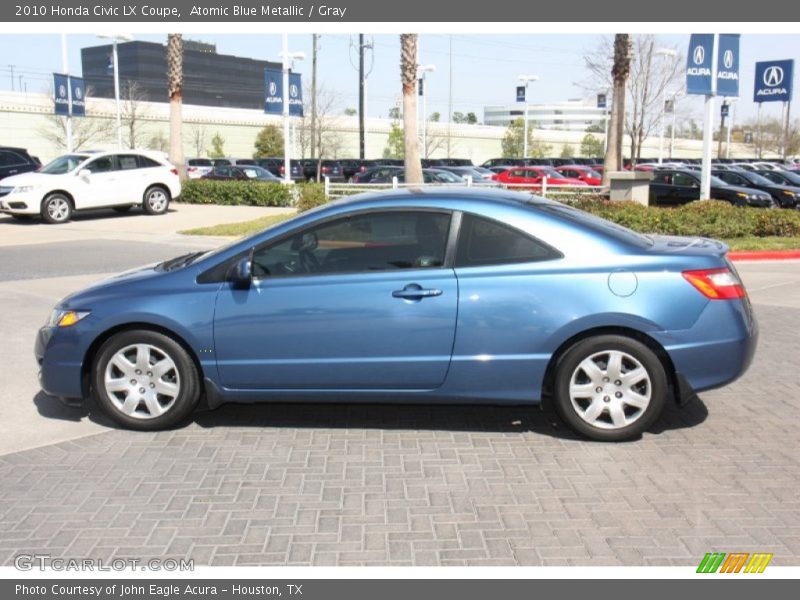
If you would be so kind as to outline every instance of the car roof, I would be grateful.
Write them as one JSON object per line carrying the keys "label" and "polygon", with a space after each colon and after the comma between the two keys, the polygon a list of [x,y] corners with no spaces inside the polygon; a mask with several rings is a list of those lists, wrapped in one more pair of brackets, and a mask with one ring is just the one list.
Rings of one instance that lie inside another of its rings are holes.
{"label": "car roof", "polygon": [[455,188],[445,188],[420,185],[419,187],[409,187],[402,189],[363,193],[339,199],[327,205],[341,207],[362,205],[368,205],[377,202],[397,200],[405,201],[417,199],[432,200],[445,200],[469,201],[486,204],[496,203],[515,206],[530,205],[558,204],[553,201],[530,194],[499,189],[484,189],[463,187]]}

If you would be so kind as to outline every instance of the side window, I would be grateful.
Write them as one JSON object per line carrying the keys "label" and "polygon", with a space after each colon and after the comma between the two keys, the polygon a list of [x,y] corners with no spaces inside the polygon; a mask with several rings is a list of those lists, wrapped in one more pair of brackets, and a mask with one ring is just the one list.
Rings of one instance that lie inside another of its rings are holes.
{"label": "side window", "polygon": [[653,183],[664,184],[668,185],[671,184],[671,174],[667,172],[657,172],[653,178]]}
{"label": "side window", "polygon": [[95,159],[84,167],[94,174],[99,173],[109,172],[114,170],[114,161],[112,156],[106,156]]}
{"label": "side window", "polygon": [[[142,155],[138,155],[139,168],[147,168],[160,167],[164,165],[162,165],[156,161]],[[190,166],[192,163],[190,160]]]}
{"label": "side window", "polygon": [[694,178],[688,175],[681,173],[674,173],[672,177],[672,181],[673,185],[687,187],[698,187]]}
{"label": "side window", "polygon": [[118,155],[117,158],[120,170],[130,170],[139,168],[139,163],[136,155]]}
{"label": "side window", "polygon": [[256,250],[253,255],[253,272],[256,277],[384,271],[403,269],[436,268],[444,264],[451,214],[416,211],[392,211],[358,215],[347,217],[304,230],[278,243]]}
{"label": "side window", "polygon": [[463,214],[456,258],[456,267],[478,266],[532,262],[555,259],[561,257],[560,253],[525,233],[501,223],[466,213]]}
{"label": "side window", "polygon": [[15,166],[27,164],[27,161],[15,152],[7,151],[0,151],[0,166]]}

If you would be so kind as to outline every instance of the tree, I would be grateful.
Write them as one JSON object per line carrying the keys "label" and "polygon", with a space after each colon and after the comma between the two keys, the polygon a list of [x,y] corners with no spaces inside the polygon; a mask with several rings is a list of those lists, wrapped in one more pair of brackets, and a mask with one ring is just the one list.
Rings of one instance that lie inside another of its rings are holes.
{"label": "tree", "polygon": [[458,124],[467,122],[467,117],[461,112],[457,111],[452,114],[452,118],[451,119],[453,123],[458,123]]}
{"label": "tree", "polygon": [[610,181],[610,172],[622,170],[622,142],[625,112],[626,86],[630,71],[631,53],[630,34],[616,34],[614,41],[614,56],[611,72],[613,81],[611,114],[610,115],[606,154],[605,155],[602,185],[608,186]]}
{"label": "tree", "polygon": [[149,149],[167,153],[169,149],[169,139],[165,136],[163,132],[159,131],[150,137],[147,143],[147,148]]}
{"label": "tree", "polygon": [[343,114],[346,116],[355,116],[357,115],[357,111],[355,108],[349,107],[344,109]]}
{"label": "tree", "polygon": [[209,157],[214,158],[221,158],[225,156],[224,146],[225,140],[218,131],[211,139],[212,148],[209,152]]}
{"label": "tree", "polygon": [[580,155],[586,157],[599,157],[603,155],[604,147],[603,142],[599,139],[592,135],[587,133],[582,140],[580,148]]}
{"label": "tree", "polygon": [[141,145],[141,139],[143,132],[143,122],[149,111],[147,107],[144,103],[148,100],[147,94],[143,87],[136,80],[125,80],[122,84],[122,88],[120,96],[121,102],[121,118],[123,125],[124,134],[123,136],[129,148],[134,149]]}
{"label": "tree", "polygon": [[800,150],[800,124],[797,120],[790,122],[786,152],[782,154],[785,130],[784,126],[783,119],[779,118],[762,119],[760,126],[760,139],[759,139],[757,123],[753,120],[749,121],[745,126],[750,130],[754,132],[753,141],[756,147],[755,152],[757,156],[761,156],[764,152],[789,156],[796,155]]}
{"label": "tree", "polygon": [[387,139],[387,143],[382,154],[383,158],[390,158],[399,159],[404,158],[404,133],[398,122],[393,122]]}
{"label": "tree", "polygon": [[431,157],[434,153],[443,148],[444,148],[447,142],[447,137],[440,135],[440,132],[434,132],[428,121],[424,125],[425,129],[424,146],[422,149],[423,154],[426,159]]}
{"label": "tree", "polygon": [[389,109],[389,118],[394,120],[398,120],[401,118],[400,111],[400,106],[396,106]]}
{"label": "tree", "polygon": [[415,184],[422,184],[423,180],[419,148],[419,142],[416,130],[417,112],[417,90],[418,34],[400,34],[401,58],[400,69],[403,99],[405,182]]}
{"label": "tree", "polygon": [[428,121],[435,122],[439,122],[442,115],[438,112],[433,112],[429,117]]}
{"label": "tree", "polygon": [[315,105],[315,116],[308,117],[309,113],[304,103],[304,116],[299,119],[295,131],[295,145],[302,156],[307,156],[307,150],[314,148],[314,157],[317,161],[316,180],[321,178],[321,160],[338,158],[342,150],[343,142],[340,124],[342,114],[340,106],[340,96],[332,92],[322,85],[318,84],[313,90],[306,87],[304,98]]}
{"label": "tree", "polygon": [[604,125],[603,125],[596,123],[595,124],[589,125],[585,130],[585,132],[590,133],[603,133],[605,132]]}
{"label": "tree", "polygon": [[477,121],[477,117],[474,112],[468,112],[466,116],[466,123],[471,124],[476,124],[478,120]]}
{"label": "tree", "polygon": [[[115,124],[113,120],[86,116],[85,118],[72,118],[72,134],[73,150],[90,149],[92,145],[110,140],[114,137]],[[66,151],[67,147],[66,122],[66,117],[54,115],[54,108],[46,117],[47,125],[37,131],[41,136],[53,145],[62,150]],[[88,99],[93,90],[87,88],[86,92],[87,106],[88,111]],[[48,97],[53,98],[52,89]]]}
{"label": "tree", "polygon": [[[631,36],[627,34],[617,34],[628,36],[628,73],[625,90],[630,109],[628,114],[623,116],[624,130],[630,137],[631,158],[638,159],[644,142],[653,131],[658,129],[664,100],[669,89],[678,87],[683,76],[684,58],[677,48],[666,48],[670,53],[661,52],[663,45],[652,35]],[[590,83],[584,86],[593,90],[606,89],[614,84],[612,72],[617,48],[616,36],[612,44],[611,38],[603,38],[597,48],[584,57],[587,69],[592,73]]]}
{"label": "tree", "polygon": [[[522,118],[517,118],[509,123],[503,139],[501,142],[502,158],[520,158],[523,153],[524,122]],[[528,128],[528,157],[535,158],[544,158],[553,148],[549,145],[535,141],[533,135],[533,128]]]}
{"label": "tree", "polygon": [[186,177],[185,167],[183,158],[182,137],[182,101],[183,79],[183,43],[181,34],[168,34],[167,53],[167,71],[169,106],[170,140],[170,148],[169,157],[171,162],[177,167],[182,178]]}
{"label": "tree", "polygon": [[573,153],[572,146],[569,144],[563,144],[562,147],[560,154],[560,158],[571,158],[573,157]]}
{"label": "tree", "polygon": [[194,124],[190,129],[190,136],[195,156],[200,157],[206,153],[206,136],[207,134],[205,125],[201,124]]}
{"label": "tree", "polygon": [[255,150],[252,158],[278,157],[283,155],[284,149],[284,138],[283,133],[277,125],[273,124],[267,124],[258,134],[255,141]]}

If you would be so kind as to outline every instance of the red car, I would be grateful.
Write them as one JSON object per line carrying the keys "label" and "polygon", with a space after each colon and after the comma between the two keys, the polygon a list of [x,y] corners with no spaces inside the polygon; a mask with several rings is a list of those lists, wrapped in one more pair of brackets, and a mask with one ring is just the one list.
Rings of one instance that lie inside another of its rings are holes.
{"label": "red car", "polygon": [[576,178],[572,178],[566,177],[551,167],[543,166],[525,166],[521,167],[514,167],[493,176],[493,180],[500,183],[511,184],[530,184],[532,188],[541,188],[543,178],[547,176],[547,184],[556,186],[560,185],[565,186],[584,186],[588,184]]}
{"label": "red car", "polygon": [[579,180],[590,186],[600,186],[602,183],[602,175],[592,167],[584,165],[566,165],[556,168],[555,170],[565,177]]}

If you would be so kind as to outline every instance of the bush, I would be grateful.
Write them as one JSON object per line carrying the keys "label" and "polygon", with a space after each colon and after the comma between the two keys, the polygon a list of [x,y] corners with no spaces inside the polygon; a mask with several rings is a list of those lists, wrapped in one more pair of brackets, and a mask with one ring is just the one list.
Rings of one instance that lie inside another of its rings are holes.
{"label": "bush", "polygon": [[780,209],[736,208],[727,202],[719,201],[692,202],[676,208],[649,207],[633,202],[616,202],[595,198],[586,198],[569,201],[570,205],[642,233],[720,238],[732,238],[750,236],[764,237],[769,236],[789,237],[800,236],[800,212]]}
{"label": "bush", "polygon": [[180,201],[188,203],[199,204],[241,205],[279,207],[290,206],[293,200],[293,195],[290,187],[279,183],[251,181],[223,181],[198,179],[184,182]]}
{"label": "bush", "polygon": [[328,199],[325,194],[324,184],[316,183],[298,184],[297,202],[296,205],[299,213],[309,210],[327,203]]}

